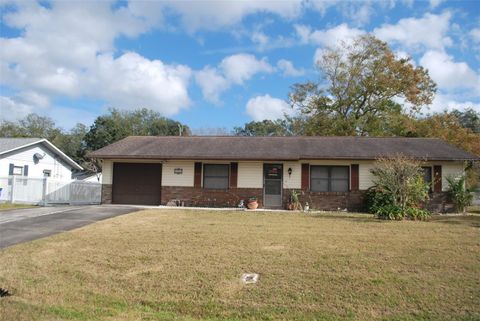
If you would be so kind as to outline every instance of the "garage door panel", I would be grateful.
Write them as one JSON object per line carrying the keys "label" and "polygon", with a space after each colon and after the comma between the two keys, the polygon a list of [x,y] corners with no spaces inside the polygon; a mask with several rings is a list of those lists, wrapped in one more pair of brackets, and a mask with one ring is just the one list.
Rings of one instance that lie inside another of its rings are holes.
{"label": "garage door panel", "polygon": [[161,164],[119,163],[114,163],[113,182],[113,203],[122,204],[158,205],[160,204],[161,197]]}

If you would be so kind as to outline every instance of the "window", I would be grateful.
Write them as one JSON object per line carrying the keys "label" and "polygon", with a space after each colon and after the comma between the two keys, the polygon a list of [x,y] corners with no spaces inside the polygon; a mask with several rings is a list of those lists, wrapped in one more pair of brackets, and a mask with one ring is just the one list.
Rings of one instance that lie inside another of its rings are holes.
{"label": "window", "polygon": [[204,164],[204,168],[203,187],[209,189],[228,189],[229,169],[229,165],[225,164]]}
{"label": "window", "polygon": [[310,186],[312,191],[317,192],[347,192],[349,189],[349,166],[311,166],[310,170],[311,182]]}
{"label": "window", "polygon": [[23,176],[23,167],[21,166],[14,166],[13,169],[13,175],[18,175]]}
{"label": "window", "polygon": [[43,176],[46,177],[51,177],[51,170],[43,170]]}

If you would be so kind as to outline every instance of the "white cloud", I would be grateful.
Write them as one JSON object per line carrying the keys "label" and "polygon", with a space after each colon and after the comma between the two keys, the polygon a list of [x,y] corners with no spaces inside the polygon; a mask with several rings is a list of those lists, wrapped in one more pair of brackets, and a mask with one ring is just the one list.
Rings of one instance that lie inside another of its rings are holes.
{"label": "white cloud", "polygon": [[196,83],[200,86],[203,95],[205,99],[213,103],[218,104],[220,103],[220,95],[234,84],[238,85],[242,85],[256,74],[261,73],[271,73],[275,71],[275,68],[270,65],[266,58],[258,59],[253,55],[249,54],[235,54],[224,58],[216,69],[209,66],[195,73],[195,77]]}
{"label": "white cloud", "polygon": [[[63,97],[75,98],[82,97],[105,100],[106,105],[121,108],[133,108],[144,107],[153,109],[165,115],[172,115],[189,106],[190,102],[187,91],[191,72],[188,67],[180,65],[168,65],[159,60],[151,60],[134,53],[126,53],[114,58],[115,47],[113,42],[120,36],[134,37],[146,31],[162,19],[158,13],[146,13],[148,8],[157,4],[142,3],[136,2],[112,9],[111,2],[100,2],[54,2],[47,8],[35,2],[19,2],[16,10],[6,13],[2,18],[8,26],[22,30],[21,36],[14,38],[0,38],[1,55],[0,62],[1,84],[18,92],[16,97],[9,97],[19,106],[20,110],[27,110],[27,106],[48,106],[52,98]],[[3,99],[2,110],[13,103]]]}
{"label": "white cloud", "polygon": [[305,74],[305,70],[303,69],[296,69],[291,61],[284,59],[280,59],[277,63],[277,65],[278,69],[282,71],[284,76],[289,76],[296,77],[301,76]]}
{"label": "white cloud", "polygon": [[285,114],[289,115],[293,114],[293,111],[289,105],[283,100],[276,98],[274,98],[267,94],[263,96],[257,96],[249,100],[246,105],[246,113],[255,121],[269,120],[273,120],[283,118]]}
{"label": "white cloud", "polygon": [[269,43],[270,39],[269,38],[264,32],[260,31],[254,31],[253,33],[252,31],[251,38],[252,42],[256,44],[261,48],[265,48],[265,46]]}
{"label": "white cloud", "polygon": [[166,5],[181,16],[182,23],[189,32],[194,32],[200,29],[209,30],[218,30],[224,27],[232,26],[241,22],[245,16],[257,13],[269,13],[274,14],[286,19],[291,19],[297,17],[302,13],[303,7],[302,0],[266,1],[245,0],[241,1],[168,1]]}
{"label": "white cloud", "polygon": [[476,28],[472,29],[469,33],[469,34],[474,42],[476,43],[480,43],[480,28]]}
{"label": "white cloud", "polygon": [[433,9],[437,7],[442,3],[445,1],[443,0],[430,0],[429,3],[430,3],[430,7]]}
{"label": "white cloud", "polygon": [[438,15],[427,13],[421,18],[406,18],[399,20],[397,24],[384,24],[379,28],[375,28],[373,32],[377,37],[387,42],[394,42],[411,49],[424,48],[430,48],[439,50],[452,45],[452,40],[446,35],[450,26],[451,12],[445,12]]}
{"label": "white cloud", "polygon": [[34,112],[34,106],[22,103],[18,101],[13,98],[4,96],[0,96],[0,120],[4,120],[11,121],[24,117],[30,113]]}
{"label": "white cloud", "polygon": [[149,60],[135,53],[126,53],[115,60],[109,53],[98,57],[98,65],[95,69],[94,77],[91,82],[90,95],[96,90],[98,95],[115,107],[131,109],[138,108],[150,108],[168,116],[178,113],[181,109],[189,106],[190,102],[187,89],[191,73],[190,67],[182,65],[168,65],[159,60]]}
{"label": "white cloud", "polygon": [[437,83],[439,87],[444,89],[465,88],[476,88],[480,93],[480,75],[476,73],[464,62],[455,62],[453,57],[443,52],[437,51],[427,51],[420,60],[420,64],[429,70],[429,73],[433,80]]}
{"label": "white cloud", "polygon": [[301,25],[295,25],[295,30],[298,37],[301,43],[308,44],[312,44],[319,45],[332,48],[337,46],[343,42],[348,43],[357,37],[365,33],[364,31],[356,28],[351,28],[346,24],[344,23],[329,29],[317,30],[312,30],[309,26]]}
{"label": "white cloud", "polygon": [[238,84],[243,84],[243,82],[249,79],[254,75],[261,72],[266,73],[270,73],[274,71],[274,69],[268,62],[266,58],[263,58],[259,60],[254,56],[250,54],[236,54],[224,58],[220,64],[220,68],[227,79],[232,82]]}
{"label": "white cloud", "polygon": [[229,88],[231,84],[229,82],[225,77],[221,75],[217,69],[208,66],[203,69],[195,73],[195,79],[197,84],[201,87],[204,98],[209,101],[215,104],[220,104],[220,96],[223,92]]}
{"label": "white cloud", "polygon": [[441,93],[436,95],[432,103],[429,107],[429,112],[436,112],[451,111],[455,109],[460,110],[464,110],[468,108],[472,108],[480,113],[480,101],[473,101],[465,100],[463,101],[454,95],[442,94]]}

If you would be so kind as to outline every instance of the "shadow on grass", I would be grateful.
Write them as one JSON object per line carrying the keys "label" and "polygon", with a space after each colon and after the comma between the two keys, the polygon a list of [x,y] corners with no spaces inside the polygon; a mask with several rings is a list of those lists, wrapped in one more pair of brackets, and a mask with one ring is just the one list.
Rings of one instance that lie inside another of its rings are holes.
{"label": "shadow on grass", "polygon": [[446,216],[436,215],[432,217],[430,221],[434,223],[441,223],[455,225],[459,225],[475,227],[480,228],[480,216],[476,215],[468,215],[450,216]]}
{"label": "shadow on grass", "polygon": [[343,214],[339,213],[340,214],[314,214],[310,215],[311,217],[316,218],[336,220],[344,220],[352,222],[365,223],[384,223],[389,221],[385,220],[378,219],[372,214],[363,213],[353,214],[354,215],[347,213]]}

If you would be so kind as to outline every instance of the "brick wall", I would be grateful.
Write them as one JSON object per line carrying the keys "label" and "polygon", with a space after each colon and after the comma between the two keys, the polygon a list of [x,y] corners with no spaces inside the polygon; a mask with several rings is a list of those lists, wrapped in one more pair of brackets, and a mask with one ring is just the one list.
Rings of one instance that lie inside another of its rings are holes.
{"label": "brick wall", "polygon": [[[225,190],[211,190],[201,188],[162,186],[161,204],[166,205],[168,201],[175,199],[184,201],[186,206],[219,207],[237,207],[240,200],[249,200],[247,199],[254,196],[258,198],[259,208],[263,208],[263,189],[259,188],[232,188]],[[321,192],[301,191],[300,200],[303,206],[307,201],[311,209],[320,210],[334,210],[363,211],[363,192]],[[432,194],[429,201],[426,206],[430,211],[439,213],[452,212],[454,209],[445,192]],[[102,184],[102,204],[112,204],[112,184]],[[291,189],[283,189],[283,207],[286,208],[291,191]]]}
{"label": "brick wall", "polygon": [[162,186],[161,203],[162,205],[166,205],[168,201],[176,199],[185,202],[185,206],[228,207],[237,207],[241,199],[247,201],[251,197],[257,197],[259,205],[259,207],[263,207],[263,189],[253,188],[232,188],[225,190],[215,190],[190,187],[184,187]]}
{"label": "brick wall", "polygon": [[[303,206],[307,202],[309,203],[310,209],[321,210],[342,210],[347,209],[350,211],[358,211],[362,210],[363,204],[363,192],[321,192],[301,191],[300,200]],[[284,189],[283,198],[284,207],[286,208],[291,193],[291,189]]]}
{"label": "brick wall", "polygon": [[101,197],[102,204],[111,204],[112,202],[112,185],[110,184],[102,184],[102,188]]}

